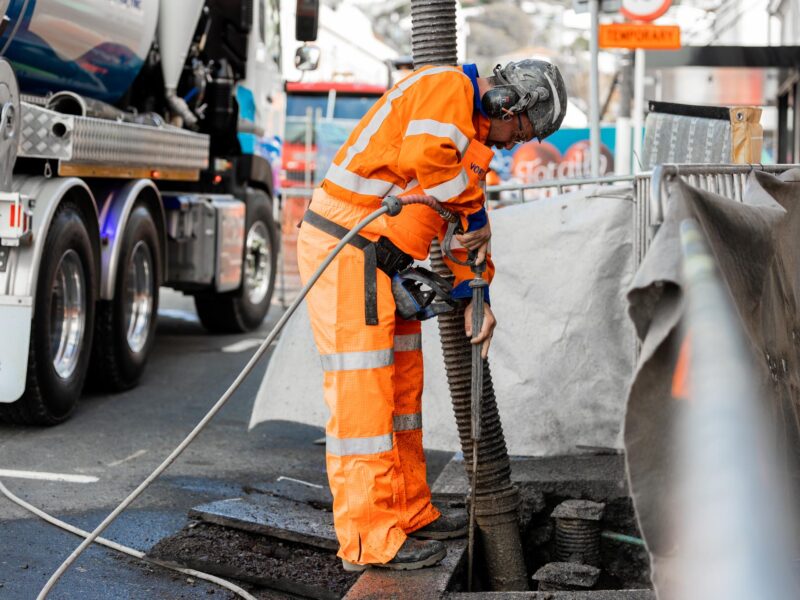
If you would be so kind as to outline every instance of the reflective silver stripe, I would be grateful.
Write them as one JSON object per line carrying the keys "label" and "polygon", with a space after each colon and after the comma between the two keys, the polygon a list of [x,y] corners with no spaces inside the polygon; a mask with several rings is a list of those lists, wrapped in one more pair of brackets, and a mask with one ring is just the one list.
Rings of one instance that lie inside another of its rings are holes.
{"label": "reflective silver stripe", "polygon": [[326,435],[326,453],[339,456],[346,456],[376,454],[384,452],[391,451],[393,447],[393,435],[390,433],[384,435],[360,438],[348,438],[342,439],[334,437],[330,435]]}
{"label": "reflective silver stripe", "polygon": [[413,413],[415,414],[395,415],[393,418],[393,426],[395,432],[418,430],[422,428],[422,413]]}
{"label": "reflective silver stripe", "polygon": [[389,191],[387,195],[397,195],[404,192],[408,191],[419,185],[419,182],[415,179],[410,180],[403,189],[400,186],[394,185]]}
{"label": "reflective silver stripe", "polygon": [[372,137],[379,129],[391,111],[391,103],[398,98],[402,96],[404,91],[423,77],[449,71],[453,71],[467,77],[462,71],[453,67],[441,66],[424,70],[416,73],[400,83],[388,94],[384,103],[376,112],[368,124],[361,132],[355,143],[349,147],[345,157],[340,166],[345,169],[356,154],[364,151]]}
{"label": "reflective silver stripe", "polygon": [[359,352],[324,354],[320,356],[322,363],[323,371],[343,371],[369,369],[379,368],[392,365],[394,361],[393,352],[393,348],[388,349]]}
{"label": "reflective silver stripe", "polygon": [[365,150],[373,135],[379,130],[391,111],[391,102],[402,96],[404,91],[423,77],[449,71],[458,73],[466,77],[462,70],[452,67],[442,66],[432,68],[416,73],[407,79],[401,82],[388,94],[384,103],[376,112],[361,132],[356,142],[348,148],[345,158],[339,165],[332,163],[326,174],[326,179],[337,185],[355,193],[378,196],[382,197],[402,192],[399,187],[383,180],[366,178],[360,176],[346,169],[355,155]]}
{"label": "reflective silver stripe", "polygon": [[406,138],[407,136],[426,134],[438,137],[442,137],[450,139],[456,146],[456,147],[462,155],[469,143],[469,139],[460,131],[456,125],[430,119],[424,119],[420,120],[415,120],[410,122],[405,133]]}
{"label": "reflective silver stripe", "polygon": [[394,352],[400,352],[416,350],[421,349],[421,333],[415,333],[413,334],[403,334],[394,336]]}
{"label": "reflective silver stripe", "polygon": [[552,125],[560,114],[561,110],[560,103],[560,99],[558,94],[554,83],[545,70],[543,73],[548,82],[551,89],[551,94],[553,98],[553,108],[551,120]]}
{"label": "reflective silver stripe", "polygon": [[[451,71],[467,76],[463,71],[454,67],[434,67],[417,73],[407,79],[398,83],[396,88],[389,92],[384,103],[375,113],[359,135],[357,140],[347,149],[347,153],[339,167],[346,169],[355,155],[364,151],[372,138],[392,111],[392,103],[400,97],[406,90],[423,77]],[[325,177],[330,174],[330,169]]]}
{"label": "reflective silver stripe", "polygon": [[468,176],[462,167],[459,174],[447,181],[431,188],[424,188],[425,193],[434,197],[441,202],[445,202],[460,195],[466,188],[468,184]]}
{"label": "reflective silver stripe", "polygon": [[378,196],[382,197],[389,194],[390,191],[396,187],[390,182],[379,179],[370,179],[362,177],[338,165],[332,164],[326,174],[326,178],[333,183],[350,191],[361,194]]}

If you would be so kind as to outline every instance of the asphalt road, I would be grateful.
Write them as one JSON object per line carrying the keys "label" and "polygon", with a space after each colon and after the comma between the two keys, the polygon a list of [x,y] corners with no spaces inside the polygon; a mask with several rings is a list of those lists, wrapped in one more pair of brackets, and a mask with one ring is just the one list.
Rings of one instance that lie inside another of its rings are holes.
{"label": "asphalt road", "polygon": [[[209,336],[197,321],[191,300],[168,290],[162,290],[156,345],[143,380],[135,390],[113,395],[90,394],[85,396],[72,419],[60,426],[41,429],[0,425],[0,469],[89,476],[95,482],[83,483],[4,477],[0,480],[15,494],[48,513],[90,531],[171,452],[225,390],[282,313],[277,305],[257,332],[233,336]],[[287,476],[319,484],[325,484],[324,448],[312,442],[324,433],[316,428],[288,422],[269,422],[247,431],[252,404],[269,358],[268,354],[210,425],[187,450],[103,535],[108,538],[145,552],[158,541],[184,527],[188,510],[199,503],[240,496],[243,486]],[[104,600],[122,598],[228,598],[230,593],[217,586],[147,565],[97,545],[85,552],[64,576],[49,597],[55,599]],[[82,540],[37,518],[0,495],[0,599],[26,600],[35,598],[48,577]],[[434,477],[449,458],[448,453],[434,452],[428,454],[430,477]]]}

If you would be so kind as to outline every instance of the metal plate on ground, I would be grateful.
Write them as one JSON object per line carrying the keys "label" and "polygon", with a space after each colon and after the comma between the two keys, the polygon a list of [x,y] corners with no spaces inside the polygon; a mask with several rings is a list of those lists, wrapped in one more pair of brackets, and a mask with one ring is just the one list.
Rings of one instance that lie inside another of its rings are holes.
{"label": "metal plate on ground", "polygon": [[[332,495],[327,485],[322,485],[288,477],[279,477],[273,482],[259,482],[244,486],[244,491],[249,494],[255,493],[266,494],[308,504],[315,508],[328,511],[332,511],[333,500]],[[439,508],[452,509],[465,508],[465,494],[461,493],[455,494],[441,494],[433,493],[432,498],[433,505]]]}
{"label": "metal plate on ground", "polygon": [[462,571],[466,562],[467,540],[461,539],[447,542],[447,555],[437,566],[411,571],[395,571],[378,568],[371,568],[365,571],[345,596],[343,600],[382,600],[388,598],[412,598],[416,600],[438,599],[442,597],[453,581],[463,575]]}
{"label": "metal plate on ground", "polygon": [[[594,454],[584,454],[538,457],[510,457],[513,482],[520,486],[530,486],[544,493],[570,498],[585,498],[600,502],[627,497],[629,493],[625,476],[623,455]],[[466,494],[469,489],[463,456],[458,452],[446,466],[432,487],[433,493]]]}
{"label": "metal plate on ground", "polygon": [[339,545],[335,535],[331,512],[317,509],[308,504],[266,494],[253,494],[245,497],[224,500],[197,506],[189,512],[189,516],[220,525],[270,536],[280,539],[307,544],[327,550],[338,550]]}
{"label": "metal plate on ground", "polygon": [[308,504],[315,508],[331,511],[333,502],[332,495],[328,487],[292,478],[280,477],[275,482],[260,482],[244,487],[248,493],[255,492],[275,496]]}

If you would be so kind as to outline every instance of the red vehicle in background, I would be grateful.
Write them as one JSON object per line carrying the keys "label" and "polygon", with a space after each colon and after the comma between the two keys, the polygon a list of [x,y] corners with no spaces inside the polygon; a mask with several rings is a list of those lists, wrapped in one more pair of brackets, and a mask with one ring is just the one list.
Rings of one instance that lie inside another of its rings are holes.
{"label": "red vehicle in background", "polygon": [[287,100],[286,108],[285,131],[282,149],[282,170],[281,184],[282,188],[303,187],[308,181],[312,185],[316,182],[315,175],[317,149],[315,136],[318,120],[346,122],[351,120],[355,124],[386,91],[385,86],[350,82],[293,82],[286,84]]}
{"label": "red vehicle in background", "polygon": [[296,253],[297,225],[301,220],[310,200],[307,194],[292,196],[292,188],[313,188],[324,176],[324,172],[316,173],[318,164],[321,171],[326,170],[331,158],[332,147],[327,147],[325,153],[321,153],[316,140],[317,126],[321,121],[342,134],[349,132],[386,90],[386,86],[349,82],[294,82],[286,84],[286,108],[285,131],[282,149],[282,166],[280,184],[283,191],[282,224],[282,247],[284,259],[284,291],[293,291],[299,288]]}

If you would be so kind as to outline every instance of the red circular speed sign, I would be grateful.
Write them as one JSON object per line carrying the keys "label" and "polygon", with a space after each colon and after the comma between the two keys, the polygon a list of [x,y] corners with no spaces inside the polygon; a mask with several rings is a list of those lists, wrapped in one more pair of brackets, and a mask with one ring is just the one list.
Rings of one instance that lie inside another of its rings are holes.
{"label": "red circular speed sign", "polygon": [[620,12],[627,18],[631,20],[648,21],[653,21],[661,16],[667,11],[673,0],[622,0]]}

